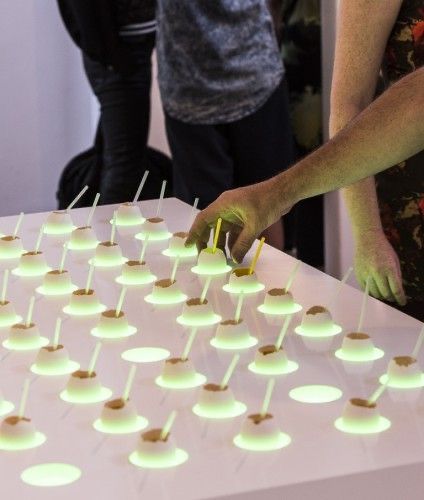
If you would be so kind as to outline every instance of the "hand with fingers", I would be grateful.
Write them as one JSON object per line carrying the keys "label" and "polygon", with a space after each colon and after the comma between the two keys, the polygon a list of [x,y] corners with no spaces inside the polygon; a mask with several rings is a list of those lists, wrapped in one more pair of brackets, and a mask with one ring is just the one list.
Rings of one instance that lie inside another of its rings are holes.
{"label": "hand with fingers", "polygon": [[362,288],[364,288],[368,274],[370,277],[370,295],[378,299],[385,300],[391,302],[396,302],[400,305],[406,305],[406,298],[402,283],[402,276],[398,256],[382,231],[378,231],[371,234],[363,234],[362,238],[356,243],[355,260],[355,271],[357,279]]}

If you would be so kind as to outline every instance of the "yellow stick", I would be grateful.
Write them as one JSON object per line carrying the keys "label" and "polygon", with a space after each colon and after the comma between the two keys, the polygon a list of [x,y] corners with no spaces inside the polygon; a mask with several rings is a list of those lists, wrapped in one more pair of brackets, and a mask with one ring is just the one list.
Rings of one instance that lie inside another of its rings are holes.
{"label": "yellow stick", "polygon": [[218,218],[217,223],[215,230],[214,240],[213,242],[212,253],[215,253],[217,248],[218,240],[221,228],[222,223],[222,219],[220,218]]}
{"label": "yellow stick", "polygon": [[250,266],[249,271],[249,275],[251,275],[254,271],[261,252],[263,245],[265,241],[265,237],[262,237],[260,241],[253,259]]}

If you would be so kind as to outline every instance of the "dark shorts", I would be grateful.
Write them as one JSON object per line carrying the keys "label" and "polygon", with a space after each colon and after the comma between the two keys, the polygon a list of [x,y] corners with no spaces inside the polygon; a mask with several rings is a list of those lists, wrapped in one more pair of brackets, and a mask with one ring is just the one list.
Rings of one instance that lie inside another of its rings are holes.
{"label": "dark shorts", "polygon": [[263,106],[252,114],[238,121],[216,125],[196,125],[185,123],[166,115],[166,130],[173,159],[174,173],[174,190],[175,196],[188,203],[192,204],[196,196],[200,198],[199,207],[203,208],[216,199],[223,191],[259,182],[271,177],[290,166],[294,159],[293,142],[290,124],[286,81],[284,79]]}

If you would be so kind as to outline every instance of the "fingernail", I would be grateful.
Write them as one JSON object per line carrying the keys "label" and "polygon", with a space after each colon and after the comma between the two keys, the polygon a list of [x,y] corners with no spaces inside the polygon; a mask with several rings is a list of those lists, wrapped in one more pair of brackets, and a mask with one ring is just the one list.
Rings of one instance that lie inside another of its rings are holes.
{"label": "fingernail", "polygon": [[238,264],[240,263],[235,259],[235,258],[233,255],[232,258],[233,263]]}

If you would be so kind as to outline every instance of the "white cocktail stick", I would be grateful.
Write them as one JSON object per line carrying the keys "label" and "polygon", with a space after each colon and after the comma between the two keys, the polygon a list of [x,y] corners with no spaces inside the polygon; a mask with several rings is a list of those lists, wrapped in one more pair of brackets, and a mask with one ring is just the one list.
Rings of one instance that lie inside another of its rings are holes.
{"label": "white cocktail stick", "polygon": [[370,276],[368,276],[366,282],[365,290],[363,295],[360,313],[358,324],[357,332],[362,332],[363,325],[365,316],[367,302],[369,294],[370,282]]}
{"label": "white cocktail stick", "polygon": [[150,233],[147,233],[143,243],[142,249],[140,255],[139,261],[141,264],[144,260],[145,255],[146,253],[149,240],[150,236]]}
{"label": "white cocktail stick", "polygon": [[30,379],[29,378],[25,379],[19,407],[18,417],[23,418],[25,414],[25,410],[27,402],[29,390],[30,383]]}
{"label": "white cocktail stick", "polygon": [[75,205],[88,189],[88,185],[86,185],[75,198],[68,206],[65,211],[67,212],[72,209],[74,205]]}
{"label": "white cocktail stick", "polygon": [[123,402],[128,400],[135,377],[137,367],[133,364],[130,368],[123,395],[122,400],[123,398]]}
{"label": "white cocktail stick", "polygon": [[275,342],[275,347],[277,351],[280,349],[283,343],[284,338],[288,330],[290,323],[292,319],[293,315],[288,315],[286,318],[282,327],[276,343]]}
{"label": "white cocktail stick", "polygon": [[91,226],[91,222],[93,217],[100,197],[100,193],[97,193],[95,197],[94,201],[89,213],[86,224],[86,227],[90,227]]}
{"label": "white cocktail stick", "polygon": [[228,384],[231,377],[240,358],[240,354],[235,354],[220,384],[220,389],[224,389]]}
{"label": "white cocktail stick", "polygon": [[115,316],[118,317],[119,317],[123,304],[127,290],[127,287],[123,286],[118,301],[115,311]]}
{"label": "white cocktail stick", "polygon": [[90,376],[94,371],[95,367],[100,351],[102,346],[101,342],[98,342],[95,347],[92,357],[89,364],[88,373]]}
{"label": "white cocktail stick", "polygon": [[40,229],[39,232],[36,243],[35,248],[35,253],[38,253],[40,248],[42,239],[45,229],[45,225],[43,224]]}
{"label": "white cocktail stick", "polygon": [[194,341],[197,333],[197,328],[192,328],[191,332],[183,352],[181,359],[185,361],[186,360],[187,360]]}
{"label": "white cocktail stick", "polygon": [[174,262],[173,268],[171,274],[171,282],[174,282],[176,275],[177,271],[180,261],[180,257],[177,257]]}
{"label": "white cocktail stick", "polygon": [[242,308],[244,299],[244,292],[242,291],[239,295],[235,313],[235,321],[238,323],[240,319],[241,313]]}
{"label": "white cocktail stick", "polygon": [[212,278],[210,275],[209,277],[207,277],[205,284],[202,291],[200,299],[200,303],[203,304],[205,301],[208,290],[211,282]]}
{"label": "white cocktail stick", "polygon": [[3,276],[2,291],[1,298],[1,302],[4,304],[6,301],[7,292],[9,277],[10,272],[7,268],[4,272]]}
{"label": "white cocktail stick", "polygon": [[377,389],[371,396],[367,401],[371,404],[375,404],[378,399],[383,393],[386,390],[387,386],[387,381],[385,384],[381,384]]}
{"label": "white cocktail stick", "polygon": [[19,215],[19,216],[14,229],[13,237],[16,238],[16,237],[18,233],[23,220],[24,214],[22,211]]}
{"label": "white cocktail stick", "polygon": [[88,294],[89,291],[91,286],[93,274],[94,272],[94,265],[92,264],[90,264],[89,270],[86,283],[85,289],[85,293]]}
{"label": "white cocktail stick", "polygon": [[161,440],[165,440],[169,434],[173,424],[177,415],[177,414],[176,410],[172,411],[167,420],[163,428],[162,429],[161,434],[160,436]]}
{"label": "white cocktail stick", "polygon": [[64,269],[65,262],[68,251],[68,243],[65,243],[62,253],[61,261],[60,263],[59,272],[62,273]]}
{"label": "white cocktail stick", "polygon": [[285,288],[285,289],[287,293],[290,289],[296,276],[301,264],[301,260],[297,260],[288,278]]}
{"label": "white cocktail stick", "polygon": [[53,347],[56,349],[59,344],[60,332],[61,334],[62,318],[60,317],[58,317],[56,321],[54,336],[53,343]]}
{"label": "white cocktail stick", "polygon": [[275,384],[275,379],[271,377],[268,382],[266,391],[262,406],[261,411],[260,413],[261,417],[265,417],[267,413],[270,403]]}
{"label": "white cocktail stick", "polygon": [[419,353],[423,343],[424,339],[424,325],[423,325],[412,354],[412,358],[417,359],[417,357]]}
{"label": "white cocktail stick", "polygon": [[161,212],[163,201],[164,196],[167,182],[165,179],[162,183],[160,195],[158,202],[156,213],[156,217],[160,217],[159,216]]}
{"label": "white cocktail stick", "polygon": [[142,178],[135,195],[133,201],[133,203],[137,202],[145,183],[149,174],[149,172],[150,171],[146,170],[145,171]]}
{"label": "white cocktail stick", "polygon": [[27,328],[30,327],[32,319],[34,306],[35,302],[35,296],[32,296],[30,299],[25,325]]}
{"label": "white cocktail stick", "polygon": [[197,197],[196,197],[193,204],[188,221],[188,223],[189,227],[192,223],[193,222],[197,207],[199,202],[199,198]]}
{"label": "white cocktail stick", "polygon": [[338,290],[339,292],[343,285],[345,285],[347,281],[351,275],[353,271],[353,267],[351,266],[350,266],[344,275],[339,283],[338,288]]}
{"label": "white cocktail stick", "polygon": [[117,211],[114,211],[113,216],[112,226],[111,231],[110,242],[113,246],[114,243],[116,230],[116,223],[117,215]]}

